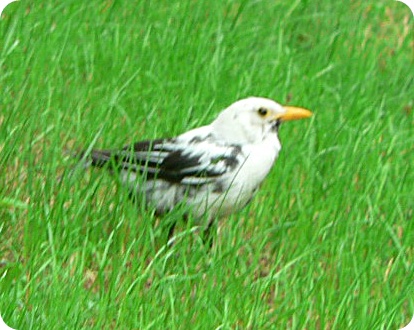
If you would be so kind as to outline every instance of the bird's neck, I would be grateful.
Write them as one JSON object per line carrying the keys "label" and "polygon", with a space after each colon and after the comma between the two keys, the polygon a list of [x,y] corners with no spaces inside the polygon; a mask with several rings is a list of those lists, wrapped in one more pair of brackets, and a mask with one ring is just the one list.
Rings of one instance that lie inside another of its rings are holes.
{"label": "bird's neck", "polygon": [[214,132],[219,139],[229,144],[253,144],[260,143],[269,137],[269,135],[277,135],[273,132],[265,131],[265,128],[261,129],[248,129],[248,127],[243,125],[229,125],[219,120],[215,120],[212,124]]}

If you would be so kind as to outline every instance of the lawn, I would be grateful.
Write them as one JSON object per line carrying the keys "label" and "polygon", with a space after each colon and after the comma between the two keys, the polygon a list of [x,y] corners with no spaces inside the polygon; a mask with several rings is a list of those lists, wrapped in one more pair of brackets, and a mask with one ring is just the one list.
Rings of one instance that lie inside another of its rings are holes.
{"label": "lawn", "polygon": [[[16,329],[399,329],[407,324],[414,313],[414,112],[414,18],[406,5],[393,0],[252,1],[242,0],[206,1],[46,0],[20,1],[8,5],[0,20],[0,313],[7,324]],[[71,151],[90,147],[115,148],[137,140],[171,136],[210,122],[220,110],[238,99],[252,95],[270,97],[284,104],[303,106],[316,113],[311,119],[284,124],[279,133],[283,148],[271,173],[248,207],[218,222],[213,247],[209,252],[192,224],[179,221],[175,245],[166,247],[166,224],[183,217],[180,208],[161,218],[130,201],[125,190],[108,173],[98,170],[78,171],[72,178],[65,174],[77,163],[69,156]]]}

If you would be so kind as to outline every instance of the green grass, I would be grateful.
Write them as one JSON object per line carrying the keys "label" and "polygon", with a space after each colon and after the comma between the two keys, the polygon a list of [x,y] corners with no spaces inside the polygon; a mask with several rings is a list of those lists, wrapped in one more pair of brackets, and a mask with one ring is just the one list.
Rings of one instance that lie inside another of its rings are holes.
{"label": "green grass", "polygon": [[[397,1],[184,1],[20,1],[8,6],[0,21],[0,153],[0,309],[3,320],[16,329],[400,329],[414,315],[414,205],[413,192],[414,20],[407,6]],[[65,150],[96,147],[117,147],[136,140],[174,135],[212,120],[219,111],[237,99],[252,95],[263,96],[312,109],[316,115],[310,120],[286,124],[279,131],[283,147],[277,163],[254,200],[246,209],[220,221],[214,246],[209,254],[191,227],[181,224],[175,246],[165,249],[165,223],[180,217],[180,210],[161,219],[129,202],[124,190],[106,172],[94,171],[58,182],[57,178],[74,164]]]}

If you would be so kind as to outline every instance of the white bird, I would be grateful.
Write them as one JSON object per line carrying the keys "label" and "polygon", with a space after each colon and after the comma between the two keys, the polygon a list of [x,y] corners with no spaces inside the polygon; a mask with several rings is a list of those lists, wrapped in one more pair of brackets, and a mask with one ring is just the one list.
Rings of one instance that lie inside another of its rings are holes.
{"label": "white bird", "polygon": [[249,202],[271,169],[281,149],[278,133],[279,125],[285,121],[310,117],[312,113],[306,109],[281,105],[272,100],[258,97],[251,97],[237,101],[221,112],[211,124],[193,129],[176,137],[142,141],[125,147],[119,150],[92,150],[90,154],[86,152],[80,154],[92,166],[109,168],[113,174],[119,175],[121,182],[127,186],[131,194],[155,209],[158,214],[166,213],[178,205],[183,205],[196,221],[206,219],[208,228],[217,216],[226,215],[242,208]]}

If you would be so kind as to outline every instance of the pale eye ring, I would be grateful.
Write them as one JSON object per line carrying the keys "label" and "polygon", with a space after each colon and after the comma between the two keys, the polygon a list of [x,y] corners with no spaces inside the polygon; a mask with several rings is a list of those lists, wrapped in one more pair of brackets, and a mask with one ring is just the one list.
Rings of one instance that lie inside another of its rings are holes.
{"label": "pale eye ring", "polygon": [[268,110],[265,108],[259,108],[258,110],[258,114],[263,117],[264,117],[268,114]]}

